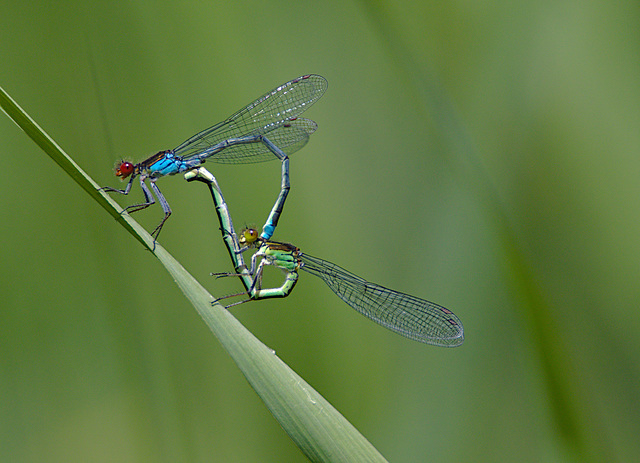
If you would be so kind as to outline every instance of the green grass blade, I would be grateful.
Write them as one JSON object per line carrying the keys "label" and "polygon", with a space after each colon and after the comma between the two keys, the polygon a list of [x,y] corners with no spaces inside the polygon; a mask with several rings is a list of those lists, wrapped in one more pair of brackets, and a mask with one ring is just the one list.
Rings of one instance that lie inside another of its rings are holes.
{"label": "green grass blade", "polygon": [[0,108],[77,183],[139,241],[153,253],[172,276],[174,280],[239,367],[249,382],[284,429],[306,456],[312,461],[385,462],[384,457],[328,402],[251,333],[223,307],[210,304],[216,299],[190,275],[163,247],[157,244],[154,249],[152,237],[115,202],[109,196],[98,190],[99,186],[66,154],[0,86]]}
{"label": "green grass blade", "polygon": [[122,215],[120,206],[107,195],[99,190],[100,186],[83,171],[62,149],[0,86],[0,107],[11,120],[21,129],[55,162],[114,218],[145,246],[152,249],[152,242],[144,238],[144,230],[126,214]]}
{"label": "green grass blade", "polygon": [[165,264],[178,285],[237,364],[249,382],[281,425],[307,457],[313,461],[386,461],[372,445],[328,402],[289,367],[270,349],[262,343],[221,305],[211,306],[212,296],[177,262],[159,245],[155,253]]}

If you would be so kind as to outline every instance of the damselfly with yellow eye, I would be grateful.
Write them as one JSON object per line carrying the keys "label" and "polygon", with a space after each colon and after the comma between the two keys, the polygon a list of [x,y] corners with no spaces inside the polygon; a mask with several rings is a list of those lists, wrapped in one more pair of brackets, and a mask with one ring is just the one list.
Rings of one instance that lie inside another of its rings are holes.
{"label": "damselfly with yellow eye", "polygon": [[[303,270],[321,278],[336,295],[358,312],[385,327],[410,339],[437,346],[454,347],[461,345],[464,340],[464,329],[461,321],[453,312],[437,304],[372,283],[330,262],[308,255],[292,244],[263,239],[255,229],[246,229],[237,237],[224,199],[214,177],[203,168],[188,173],[185,177],[190,181],[198,180],[207,184],[211,192],[221,225],[222,234],[235,267],[235,273],[215,273],[218,277],[239,276],[247,291],[222,298],[245,295],[249,297],[228,307],[253,300],[288,296],[298,281],[298,271]],[[266,266],[273,266],[285,272],[285,280],[282,286],[275,288],[262,288],[263,271]],[[251,269],[246,266],[242,253],[250,248],[257,248],[251,259]]]}

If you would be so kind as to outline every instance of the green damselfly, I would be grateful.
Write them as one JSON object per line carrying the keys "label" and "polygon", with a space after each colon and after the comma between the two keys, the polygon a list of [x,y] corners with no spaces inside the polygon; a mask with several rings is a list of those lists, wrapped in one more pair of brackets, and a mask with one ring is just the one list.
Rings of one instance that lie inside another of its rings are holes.
{"label": "green damselfly", "polygon": [[[408,338],[429,344],[446,347],[455,347],[463,344],[464,332],[462,322],[453,312],[437,304],[369,282],[331,262],[306,254],[294,245],[262,238],[255,229],[244,229],[237,238],[224,198],[214,178],[204,167],[186,174],[185,179],[203,181],[209,186],[220,222],[222,234],[235,267],[235,273],[222,273],[212,274],[219,277],[228,276],[239,276],[247,292],[224,297],[247,295],[248,299],[232,304],[227,307],[254,300],[289,296],[298,280],[298,271],[302,270],[320,277],[336,295],[358,312],[385,327]],[[273,266],[285,272],[285,280],[281,287],[274,288],[262,288],[263,271],[266,266]],[[251,248],[257,249],[251,260],[251,268],[245,264],[242,253]]]}

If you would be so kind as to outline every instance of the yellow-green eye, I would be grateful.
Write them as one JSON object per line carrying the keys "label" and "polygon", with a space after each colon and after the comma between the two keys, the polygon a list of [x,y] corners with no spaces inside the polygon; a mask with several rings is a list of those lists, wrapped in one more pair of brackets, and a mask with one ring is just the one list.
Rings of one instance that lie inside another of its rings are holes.
{"label": "yellow-green eye", "polygon": [[251,244],[257,241],[259,237],[259,235],[256,229],[250,228],[246,228],[241,231],[241,236],[239,241],[244,244]]}

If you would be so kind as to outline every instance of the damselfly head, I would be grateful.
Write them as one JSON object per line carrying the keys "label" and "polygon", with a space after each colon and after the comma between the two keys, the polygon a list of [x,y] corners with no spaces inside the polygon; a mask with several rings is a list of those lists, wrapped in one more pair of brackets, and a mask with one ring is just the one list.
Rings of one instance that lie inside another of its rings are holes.
{"label": "damselfly head", "polygon": [[252,228],[245,228],[241,230],[240,235],[238,241],[241,245],[245,246],[254,244],[258,240],[259,236],[257,229]]}
{"label": "damselfly head", "polygon": [[132,162],[122,160],[116,164],[115,169],[115,175],[119,178],[124,179],[131,175],[135,171],[135,166]]}

